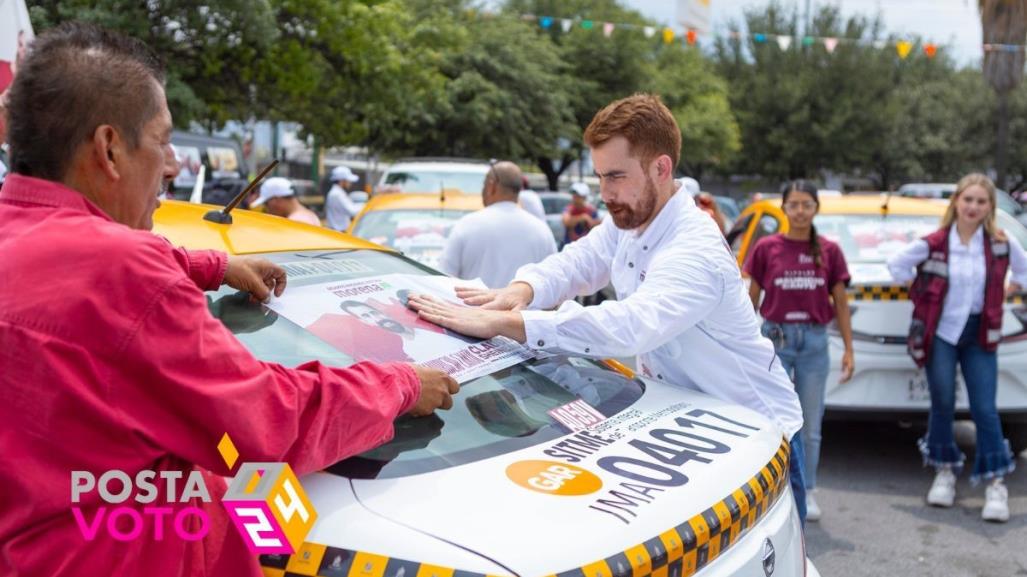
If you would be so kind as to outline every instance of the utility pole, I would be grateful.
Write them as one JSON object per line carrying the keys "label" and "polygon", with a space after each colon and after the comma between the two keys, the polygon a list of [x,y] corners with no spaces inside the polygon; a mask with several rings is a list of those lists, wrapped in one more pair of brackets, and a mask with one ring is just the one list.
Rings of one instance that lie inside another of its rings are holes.
{"label": "utility pole", "polygon": [[805,21],[804,36],[812,36],[811,31],[811,0],[806,0],[805,5]]}

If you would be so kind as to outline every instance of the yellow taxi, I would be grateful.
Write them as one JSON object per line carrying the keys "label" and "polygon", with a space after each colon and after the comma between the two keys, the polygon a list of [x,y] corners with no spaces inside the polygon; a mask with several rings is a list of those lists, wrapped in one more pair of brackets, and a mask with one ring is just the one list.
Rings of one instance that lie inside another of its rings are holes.
{"label": "yellow taxi", "polygon": [[456,191],[448,191],[440,194],[385,194],[372,197],[351,223],[348,232],[354,236],[398,250],[416,261],[437,269],[448,235],[456,221],[466,215],[483,207],[481,195],[462,194]]}
{"label": "yellow taxi", "polygon": [[[802,533],[788,479],[788,445],[772,422],[743,407],[638,375],[614,362],[562,355],[517,359],[514,364],[494,365],[495,343],[463,340],[435,329],[428,343],[446,339],[464,353],[489,359],[488,369],[464,380],[451,409],[420,418],[399,417],[391,442],[303,477],[301,484],[318,518],[293,554],[264,554],[259,558],[266,576],[307,575],[350,577],[437,576],[652,575],[726,577],[756,575],[819,575],[804,555]],[[402,324],[420,334],[426,330],[394,296],[403,285],[450,286],[452,281],[394,251],[347,234],[237,209],[230,225],[204,221],[205,212],[219,207],[167,201],[154,214],[155,232],[190,249],[218,249],[234,254],[258,254],[282,266],[290,277],[285,295],[268,305],[250,302],[248,295],[225,286],[208,293],[209,310],[259,359],[292,367],[315,359],[328,366],[346,366],[381,353],[380,336]],[[376,310],[373,321],[340,305],[355,299]],[[338,330],[331,334],[314,330],[328,316]]]}
{"label": "yellow taxi", "polygon": [[[887,258],[905,245],[936,230],[949,203],[880,194],[854,194],[843,196],[820,196],[820,211],[814,221],[818,234],[838,244],[844,253],[852,280],[849,293],[856,364],[856,372],[846,384],[838,383],[840,363],[832,361],[826,391],[826,411],[836,416],[845,413],[888,413],[913,417],[926,416],[929,405],[929,393],[924,375],[907,355],[906,341],[912,310],[906,286],[893,281],[886,265]],[[1021,296],[1007,298],[1002,341],[999,348],[999,379],[998,404],[1009,439],[1019,450],[1027,448],[1027,355],[1027,313]],[[745,209],[726,236],[742,267],[757,240],[769,235],[788,232],[788,221],[782,210],[780,199],[758,201]],[[1027,229],[1012,216],[1000,210],[997,216],[999,225],[1015,241],[1027,247]],[[833,359],[839,359],[844,349],[840,335],[833,325],[829,330],[829,346]],[[966,416],[969,412],[966,392],[961,375],[957,375],[957,411]]]}

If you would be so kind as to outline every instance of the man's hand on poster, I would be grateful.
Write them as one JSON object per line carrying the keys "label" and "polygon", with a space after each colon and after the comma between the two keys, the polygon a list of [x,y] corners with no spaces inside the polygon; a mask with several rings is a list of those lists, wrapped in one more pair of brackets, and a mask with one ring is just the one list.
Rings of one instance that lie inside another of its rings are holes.
{"label": "man's hand on poster", "polygon": [[487,310],[517,311],[525,308],[532,302],[534,295],[533,289],[529,284],[522,282],[515,282],[502,289],[487,289],[468,287],[456,287],[456,296],[469,306],[477,306]]}
{"label": "man's hand on poster", "polygon": [[461,334],[477,338],[486,339],[498,336],[505,336],[523,344],[526,338],[523,318],[519,312],[507,310],[489,310],[484,307],[470,307],[458,305],[426,295],[411,295],[409,299],[409,307],[418,312],[420,317],[428,321]]}
{"label": "man's hand on poster", "polygon": [[285,269],[264,258],[241,256],[229,256],[223,283],[233,288],[251,293],[253,300],[261,302],[267,301],[273,291],[276,297],[281,296],[287,284]]}
{"label": "man's hand on poster", "polygon": [[432,414],[436,409],[450,410],[453,405],[452,395],[456,394],[459,390],[459,385],[451,376],[440,370],[423,367],[416,365],[411,365],[417,376],[421,385],[419,398],[413,407],[408,411],[409,416],[422,417]]}

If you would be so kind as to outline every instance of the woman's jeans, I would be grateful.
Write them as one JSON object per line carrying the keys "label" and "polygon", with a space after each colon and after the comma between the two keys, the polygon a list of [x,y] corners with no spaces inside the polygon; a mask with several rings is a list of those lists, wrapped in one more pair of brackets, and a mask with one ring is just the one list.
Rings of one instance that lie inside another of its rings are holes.
{"label": "woman's jeans", "polygon": [[820,455],[821,431],[827,375],[829,371],[829,357],[826,325],[799,323],[780,323],[765,321],[761,332],[773,342],[777,355],[793,383],[801,405],[804,422],[801,432],[805,459],[803,465],[805,488],[810,491],[815,488],[817,471]]}
{"label": "woman's jeans", "polygon": [[982,348],[979,341],[981,315],[970,315],[957,345],[953,346],[936,335],[932,342],[926,367],[931,403],[927,436],[919,440],[918,445],[926,464],[936,467],[950,466],[958,473],[964,464],[965,456],[955,444],[953,429],[956,391],[955,364],[960,365],[966,386],[971,415],[976,426],[976,455],[971,476],[971,483],[1003,476],[1015,470],[1015,462],[1008,441],[1004,439],[996,404],[997,384],[997,355]]}

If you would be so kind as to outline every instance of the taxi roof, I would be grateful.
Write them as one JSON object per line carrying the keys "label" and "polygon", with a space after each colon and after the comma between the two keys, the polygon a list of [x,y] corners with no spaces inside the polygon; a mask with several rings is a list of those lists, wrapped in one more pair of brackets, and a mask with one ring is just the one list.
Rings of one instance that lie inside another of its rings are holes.
{"label": "taxi roof", "polygon": [[467,194],[455,189],[447,190],[443,201],[438,193],[425,194],[417,193],[392,193],[373,196],[365,205],[364,212],[369,212],[383,210],[415,210],[419,209],[434,210],[444,209],[473,211],[483,208],[483,202],[480,194]]}
{"label": "taxi roof", "polygon": [[218,224],[202,219],[209,210],[219,210],[220,206],[201,204],[193,204],[181,201],[163,201],[155,213],[153,231],[168,238],[174,245],[194,249],[216,249],[232,254],[247,254],[303,250],[360,249],[387,251],[391,249],[329,229],[292,221],[279,217],[241,209],[232,210],[233,224],[227,225]]}
{"label": "taxi roof", "polygon": [[[853,194],[841,196],[824,196],[819,198],[821,214],[866,214],[881,215],[887,196],[883,194]],[[906,215],[942,216],[946,210],[948,202],[938,202],[926,199],[903,197],[893,194],[887,201],[887,214]],[[778,199],[770,199],[760,201],[752,206],[772,207],[779,210],[782,202]]]}

